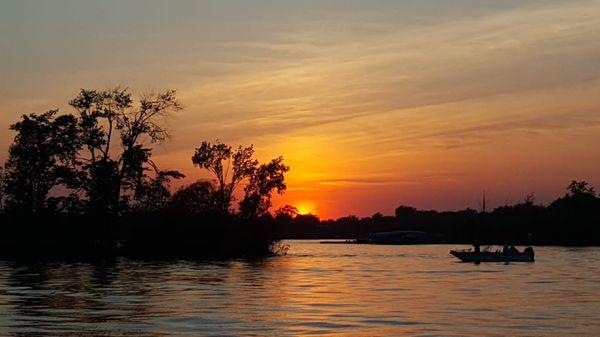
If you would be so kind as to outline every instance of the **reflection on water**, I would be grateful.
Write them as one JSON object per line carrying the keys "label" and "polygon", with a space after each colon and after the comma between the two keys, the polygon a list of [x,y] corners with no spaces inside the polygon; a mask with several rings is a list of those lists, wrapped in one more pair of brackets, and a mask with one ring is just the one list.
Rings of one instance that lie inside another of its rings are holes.
{"label": "reflection on water", "polygon": [[288,255],[248,261],[198,262],[144,262],[121,259],[105,264],[37,263],[0,262],[0,335],[22,336],[241,335],[247,336],[278,335],[332,335],[381,336],[405,334],[419,336],[508,336],[596,336],[600,334],[600,248],[573,249],[553,247],[536,248],[536,262],[531,264],[466,264],[457,262],[447,253],[451,246],[405,246],[323,245],[310,241],[293,241]]}

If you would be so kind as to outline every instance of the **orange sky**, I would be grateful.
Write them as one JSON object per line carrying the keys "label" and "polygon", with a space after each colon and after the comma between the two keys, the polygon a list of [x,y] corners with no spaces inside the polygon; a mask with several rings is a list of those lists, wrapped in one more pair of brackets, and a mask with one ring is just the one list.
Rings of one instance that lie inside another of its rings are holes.
{"label": "orange sky", "polygon": [[[53,2],[19,1],[0,3],[0,131],[0,148],[6,149],[13,136],[6,128],[21,114],[59,107],[68,111],[67,103],[80,87],[101,88],[126,84],[134,93],[174,87],[186,109],[169,121],[173,140],[156,148],[157,162],[166,168],[178,168],[188,174],[187,183],[200,175],[190,162],[193,150],[201,141],[218,139],[231,144],[254,144],[260,158],[267,159],[282,154],[292,169],[288,176],[288,193],[276,203],[291,203],[326,218],[350,214],[367,215],[379,211],[390,215],[399,203],[423,208],[450,209],[476,206],[484,189],[493,205],[522,200],[530,192],[542,203],[559,196],[571,179],[585,179],[600,187],[600,1],[415,1],[184,1],[114,1],[92,2],[58,0]],[[1,150],[0,161],[6,157],[6,150]]]}

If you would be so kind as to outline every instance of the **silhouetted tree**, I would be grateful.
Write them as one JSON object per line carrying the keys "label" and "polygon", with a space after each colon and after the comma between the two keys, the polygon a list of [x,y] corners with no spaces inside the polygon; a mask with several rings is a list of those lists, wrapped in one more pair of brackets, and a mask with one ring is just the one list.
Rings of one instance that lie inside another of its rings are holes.
{"label": "silhouetted tree", "polygon": [[569,185],[567,188],[567,196],[572,197],[578,197],[585,196],[590,197],[588,196],[595,197],[595,194],[596,195],[593,187],[589,185],[590,184],[586,181],[577,181],[573,180]]}
{"label": "silhouetted tree", "polygon": [[[179,189],[171,196],[170,183],[184,175],[177,171],[159,169],[152,159],[152,144],[166,140],[169,135],[162,122],[173,112],[181,109],[173,91],[143,96],[136,105],[126,89],[117,88],[105,91],[83,90],[69,103],[78,113],[59,115],[56,109],[40,115],[27,115],[10,127],[17,133],[4,169],[0,171],[0,224],[0,256],[63,257],[103,257],[121,254],[147,257],[236,256],[268,253],[276,240],[274,221],[267,212],[272,192],[282,193],[285,189],[284,174],[288,169],[279,157],[262,166],[254,157],[253,146],[234,149],[219,143],[212,145],[205,143],[194,154],[194,164],[209,169],[218,176],[218,182],[200,181]],[[243,182],[249,185],[244,189],[246,205],[252,205],[251,216],[266,215],[250,221],[235,214],[228,213],[236,186]],[[11,205],[24,212],[7,213],[2,210],[5,198]]]}
{"label": "silhouetted tree", "polygon": [[535,197],[533,193],[529,193],[531,194],[527,194],[524,200],[524,204],[529,205],[534,205],[535,201]]}
{"label": "silhouetted tree", "polygon": [[240,183],[252,175],[258,166],[258,160],[253,158],[254,154],[253,146],[245,147],[239,146],[234,152],[231,147],[216,140],[215,145],[205,141],[197,148],[192,158],[192,162],[196,166],[206,169],[216,177],[220,210],[225,213],[229,212],[233,198],[233,193]]}
{"label": "silhouetted tree", "polygon": [[246,194],[240,203],[240,212],[243,218],[253,218],[261,216],[267,213],[271,205],[271,197],[273,190],[282,195],[286,189],[286,185],[284,181],[284,174],[289,171],[289,167],[283,163],[283,158],[281,156],[272,160],[269,163],[260,165],[249,177],[249,181],[244,190]]}
{"label": "silhouetted tree", "polygon": [[298,208],[292,205],[287,204],[285,205],[280,207],[274,212],[275,216],[275,218],[278,222],[283,221],[290,221],[299,214],[299,212]]}
{"label": "silhouetted tree", "polygon": [[299,214],[293,218],[292,222],[291,231],[293,233],[300,234],[301,237],[305,232],[310,234],[304,237],[308,237],[313,236],[321,222],[317,216],[313,214]]}
{"label": "silhouetted tree", "polygon": [[200,215],[217,211],[220,207],[219,202],[218,193],[213,183],[207,180],[199,180],[189,185],[182,187],[175,192],[172,197],[169,206],[169,211],[175,214]]}
{"label": "silhouetted tree", "polygon": [[72,192],[65,196],[49,196],[47,201],[48,209],[52,210],[56,213],[75,215],[81,215],[85,213],[87,209],[86,201],[81,198],[76,192]]}
{"label": "silhouetted tree", "polygon": [[270,200],[273,189],[281,194],[285,190],[284,175],[289,169],[283,162],[283,158],[279,157],[266,164],[260,165],[254,157],[254,149],[252,145],[247,147],[240,146],[234,151],[232,147],[217,141],[213,144],[205,141],[196,150],[192,158],[194,165],[205,169],[212,173],[216,179],[219,210],[224,213],[229,213],[233,200],[233,196],[236,189],[243,181],[248,181],[244,190],[245,195],[240,204],[240,210],[243,217],[255,217],[264,214],[271,205]]}
{"label": "silhouetted tree", "polygon": [[4,167],[0,165],[0,214],[4,213],[5,199],[6,198],[5,191],[5,180],[6,180]]}
{"label": "silhouetted tree", "polygon": [[[131,95],[126,89],[116,88],[111,90],[101,91],[82,89],[77,97],[70,102],[80,115],[81,140],[88,153],[83,160],[81,168],[81,186],[89,199],[91,212],[103,214],[116,214],[120,212],[130,197],[139,188],[144,189],[153,183],[144,180],[164,181],[165,177],[176,178],[182,176],[174,171],[161,172],[151,160],[152,150],[147,143],[156,143],[166,140],[169,136],[168,132],[161,124],[174,111],[180,110],[181,106],[176,99],[175,91],[170,90],[157,94],[146,95],[141,98],[138,106],[134,106]],[[147,171],[153,171],[157,175],[153,178],[148,176]]]}
{"label": "silhouetted tree", "polygon": [[34,213],[40,213],[46,210],[48,195],[51,189],[61,184],[70,187],[74,184],[78,162],[77,153],[82,147],[76,118],[72,115],[66,115],[56,116],[58,110],[52,110],[39,115],[35,114],[23,115],[21,121],[11,125],[10,129],[17,132],[13,142],[9,149],[9,156],[5,166],[6,171],[4,182],[8,206]]}
{"label": "silhouetted tree", "polygon": [[417,211],[416,208],[408,206],[403,206],[403,205],[396,208],[395,213],[396,218],[401,219],[399,218],[410,216],[414,214]]}
{"label": "silhouetted tree", "polygon": [[170,187],[170,183],[172,179],[179,179],[184,178],[184,175],[177,171],[158,171],[154,177],[150,177],[142,180],[135,191],[136,210],[144,212],[155,212],[164,208],[170,201],[171,196]]}

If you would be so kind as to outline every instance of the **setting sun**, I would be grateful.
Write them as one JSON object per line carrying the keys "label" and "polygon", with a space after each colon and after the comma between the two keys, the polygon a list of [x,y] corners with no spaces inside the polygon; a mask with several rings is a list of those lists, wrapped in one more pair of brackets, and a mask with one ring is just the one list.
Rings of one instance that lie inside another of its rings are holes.
{"label": "setting sun", "polygon": [[296,205],[298,212],[298,214],[304,215],[309,214],[316,214],[315,205],[313,202],[308,201],[304,201],[302,202],[301,202]]}

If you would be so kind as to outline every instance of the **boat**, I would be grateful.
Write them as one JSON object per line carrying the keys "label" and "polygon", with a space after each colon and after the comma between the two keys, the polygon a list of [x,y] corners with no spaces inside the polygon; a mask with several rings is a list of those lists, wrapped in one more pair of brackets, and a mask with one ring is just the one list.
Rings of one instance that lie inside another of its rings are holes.
{"label": "boat", "polygon": [[532,247],[526,247],[522,253],[516,250],[506,251],[498,251],[494,252],[490,251],[484,251],[478,252],[471,250],[451,250],[449,253],[464,262],[473,262],[477,263],[484,262],[534,262],[534,252]]}

